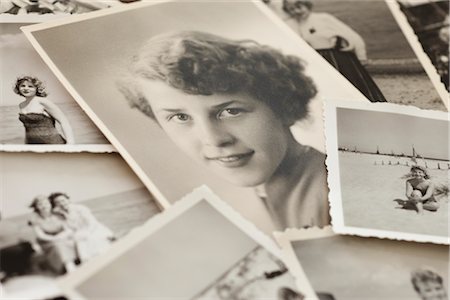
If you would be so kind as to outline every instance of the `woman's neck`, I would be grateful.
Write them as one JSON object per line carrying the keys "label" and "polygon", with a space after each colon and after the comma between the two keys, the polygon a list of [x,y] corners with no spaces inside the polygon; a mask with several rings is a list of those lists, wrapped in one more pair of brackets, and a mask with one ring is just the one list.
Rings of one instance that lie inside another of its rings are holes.
{"label": "woman's neck", "polygon": [[282,161],[272,176],[264,185],[267,185],[278,180],[287,176],[289,176],[290,170],[295,167],[298,162],[299,157],[303,154],[300,154],[304,151],[304,147],[296,141],[294,137],[289,130],[288,140],[288,144],[287,148],[286,153]]}

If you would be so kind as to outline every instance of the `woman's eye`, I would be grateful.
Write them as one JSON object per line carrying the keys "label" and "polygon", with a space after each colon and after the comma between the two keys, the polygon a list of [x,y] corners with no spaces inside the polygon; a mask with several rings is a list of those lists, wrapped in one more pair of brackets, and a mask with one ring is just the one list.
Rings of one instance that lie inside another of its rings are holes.
{"label": "woman's eye", "polygon": [[242,109],[234,108],[227,108],[220,112],[218,116],[220,118],[235,117],[240,116],[243,112],[243,110]]}
{"label": "woman's eye", "polygon": [[173,121],[179,123],[185,123],[189,121],[191,119],[189,115],[182,113],[176,113],[178,114],[170,115],[168,118],[169,121]]}

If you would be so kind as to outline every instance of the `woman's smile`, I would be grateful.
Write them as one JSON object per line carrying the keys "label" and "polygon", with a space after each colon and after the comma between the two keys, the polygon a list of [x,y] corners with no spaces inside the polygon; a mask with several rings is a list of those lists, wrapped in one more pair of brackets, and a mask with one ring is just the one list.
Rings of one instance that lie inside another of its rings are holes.
{"label": "woman's smile", "polygon": [[142,80],[143,92],[151,107],[159,124],[177,146],[187,154],[230,182],[240,186],[257,186],[269,180],[285,157],[292,137],[288,125],[284,124],[268,105],[245,93],[204,95],[192,95],[171,87],[164,82],[148,80]]}

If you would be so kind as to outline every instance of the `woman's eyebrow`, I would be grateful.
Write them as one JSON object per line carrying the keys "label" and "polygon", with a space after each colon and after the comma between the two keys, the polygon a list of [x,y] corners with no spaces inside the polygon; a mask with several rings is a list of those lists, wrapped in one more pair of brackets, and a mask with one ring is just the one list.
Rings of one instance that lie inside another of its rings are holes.
{"label": "woman's eyebrow", "polygon": [[222,109],[230,105],[231,104],[237,103],[237,101],[236,100],[233,100],[229,101],[222,103],[212,106],[213,109],[218,110]]}
{"label": "woman's eyebrow", "polygon": [[158,113],[159,112],[173,112],[171,113],[181,112],[184,110],[182,109],[176,109],[166,108],[162,108],[155,111]]}

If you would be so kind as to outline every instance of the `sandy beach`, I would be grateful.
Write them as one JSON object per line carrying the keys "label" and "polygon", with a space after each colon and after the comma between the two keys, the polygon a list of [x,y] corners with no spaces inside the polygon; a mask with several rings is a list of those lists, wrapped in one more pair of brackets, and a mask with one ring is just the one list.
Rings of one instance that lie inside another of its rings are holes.
{"label": "sandy beach", "polygon": [[[75,137],[75,144],[110,144],[107,140],[90,119],[75,102],[71,103],[57,103],[58,107],[62,110],[67,117],[73,129]],[[18,106],[0,106],[0,132],[0,144],[24,144],[25,138],[25,130],[23,125],[18,118],[19,110]]]}
{"label": "sandy beach", "polygon": [[[437,212],[424,211],[424,215],[419,215],[416,211],[403,209],[395,200],[397,199],[406,200],[405,191],[405,175],[409,173],[410,167],[405,165],[408,161],[411,166],[411,159],[406,157],[399,158],[392,156],[346,152],[339,151],[339,160],[344,218],[345,225],[367,228],[448,237],[449,201],[449,196],[436,196],[439,201],[440,207]],[[449,176],[448,161],[422,160],[419,164],[427,162],[431,179],[436,185],[445,185],[449,188]]]}

